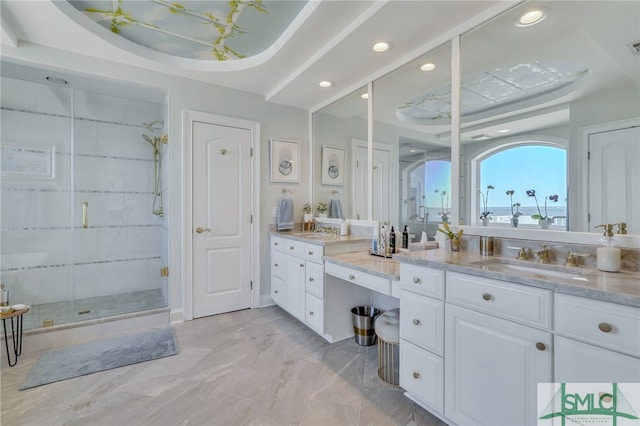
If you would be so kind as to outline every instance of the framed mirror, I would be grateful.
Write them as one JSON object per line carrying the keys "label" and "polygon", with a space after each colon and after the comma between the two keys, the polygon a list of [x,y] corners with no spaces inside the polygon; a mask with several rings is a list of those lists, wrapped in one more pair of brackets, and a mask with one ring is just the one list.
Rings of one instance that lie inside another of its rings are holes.
{"label": "framed mirror", "polygon": [[[636,2],[614,1],[580,2],[526,2],[461,36],[461,194],[462,216],[466,225],[480,225],[483,214],[488,213],[493,227],[514,227],[511,219],[519,214],[519,227],[545,227],[539,217],[545,218],[550,229],[589,232],[600,232],[593,227],[602,223],[626,223],[629,234],[640,234],[640,175],[637,171],[640,157],[640,130],[637,126],[640,115],[640,58],[634,45],[640,38],[640,4]],[[540,21],[521,22],[536,13]]]}

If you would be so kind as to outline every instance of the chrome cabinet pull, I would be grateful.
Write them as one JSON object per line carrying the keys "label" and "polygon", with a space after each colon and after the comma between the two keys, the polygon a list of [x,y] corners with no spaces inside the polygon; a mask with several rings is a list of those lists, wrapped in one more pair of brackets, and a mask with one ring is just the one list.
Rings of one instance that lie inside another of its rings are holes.
{"label": "chrome cabinet pull", "polygon": [[280,292],[278,290],[274,290],[274,293],[277,294]]}
{"label": "chrome cabinet pull", "polygon": [[413,283],[417,284],[421,283],[421,279],[417,277],[414,277],[413,279]]}
{"label": "chrome cabinet pull", "polygon": [[82,226],[85,230],[86,229],[89,227],[88,222],[88,201],[87,203],[86,201],[82,203]]}
{"label": "chrome cabinet pull", "polygon": [[546,345],[545,344],[541,342],[537,342],[536,344],[536,348],[540,351],[545,351],[546,347]]}
{"label": "chrome cabinet pull", "polygon": [[414,325],[420,325],[421,323],[422,322],[418,319],[414,319],[413,322]]}
{"label": "chrome cabinet pull", "polygon": [[313,276],[312,278],[311,276],[309,279],[310,282],[313,282],[314,280]]}
{"label": "chrome cabinet pull", "polygon": [[600,323],[598,326],[599,330],[605,333],[608,333],[612,331],[612,327],[610,324],[606,323]]}
{"label": "chrome cabinet pull", "polygon": [[315,314],[313,313],[315,312],[311,311],[308,313],[312,316]]}
{"label": "chrome cabinet pull", "polygon": [[309,250],[308,255],[313,256],[314,252],[310,251]]}
{"label": "chrome cabinet pull", "polygon": [[482,298],[486,301],[492,300],[491,299],[491,295],[487,293],[486,293],[482,295]]}
{"label": "chrome cabinet pull", "polygon": [[419,373],[414,371],[413,374],[414,379],[419,379],[421,377]]}
{"label": "chrome cabinet pull", "polygon": [[294,246],[290,246],[289,248],[290,250],[294,250]]}
{"label": "chrome cabinet pull", "polygon": [[276,262],[274,265],[274,267],[278,267],[279,266]]}
{"label": "chrome cabinet pull", "polygon": [[302,268],[304,268],[305,265],[303,264],[298,265]]}
{"label": "chrome cabinet pull", "polygon": [[351,280],[355,280],[355,276],[353,275],[349,275],[349,279]]}

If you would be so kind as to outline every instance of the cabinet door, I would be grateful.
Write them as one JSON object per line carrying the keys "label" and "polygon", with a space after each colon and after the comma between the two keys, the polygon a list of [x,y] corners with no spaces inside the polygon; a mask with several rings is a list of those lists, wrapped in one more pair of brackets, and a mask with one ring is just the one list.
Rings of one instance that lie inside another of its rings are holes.
{"label": "cabinet door", "polygon": [[280,278],[276,276],[272,276],[271,283],[271,296],[274,302],[278,305],[282,307],[284,302],[284,281]]}
{"label": "cabinet door", "polygon": [[402,314],[400,317],[400,337],[413,343],[438,355],[442,356],[444,345],[444,302],[407,291],[402,289],[400,300],[400,311]]}
{"label": "cabinet door", "polygon": [[554,354],[554,382],[559,383],[589,383],[640,382],[640,359],[559,336],[556,336]]}
{"label": "cabinet door", "polygon": [[286,271],[286,277],[284,282],[285,286],[285,309],[295,317],[304,322],[305,320],[305,261],[297,257],[285,255]]}
{"label": "cabinet door", "polygon": [[535,425],[537,421],[536,405],[537,383],[551,382],[552,376],[551,334],[526,326],[447,304],[445,310],[445,415],[456,423],[467,425]]}
{"label": "cabinet door", "polygon": [[308,326],[313,329],[320,334],[324,333],[324,300],[307,293],[306,296],[306,316],[305,321]]}

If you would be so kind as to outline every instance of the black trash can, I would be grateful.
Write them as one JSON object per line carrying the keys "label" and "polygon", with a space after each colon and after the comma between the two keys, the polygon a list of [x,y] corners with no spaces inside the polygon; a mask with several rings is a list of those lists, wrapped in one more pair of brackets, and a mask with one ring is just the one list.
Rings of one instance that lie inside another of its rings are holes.
{"label": "black trash can", "polygon": [[358,306],[351,309],[352,314],[355,339],[356,343],[362,346],[370,346],[376,344],[375,323],[376,317],[380,314],[380,310],[370,306]]}

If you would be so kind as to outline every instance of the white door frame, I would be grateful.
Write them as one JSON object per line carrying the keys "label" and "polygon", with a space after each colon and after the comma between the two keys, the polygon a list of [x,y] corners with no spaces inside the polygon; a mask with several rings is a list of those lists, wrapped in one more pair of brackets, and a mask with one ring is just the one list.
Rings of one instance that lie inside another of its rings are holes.
{"label": "white door frame", "polygon": [[261,240],[259,231],[260,181],[260,142],[260,122],[251,121],[196,111],[183,110],[183,184],[183,221],[184,251],[182,260],[183,268],[183,320],[193,320],[193,257],[192,250],[193,238],[192,207],[192,157],[193,149],[192,130],[193,122],[201,122],[216,125],[248,129],[251,133],[251,146],[253,154],[251,158],[251,208],[253,219],[251,226],[251,280],[253,284],[251,296],[251,308],[260,307],[260,254]]}

